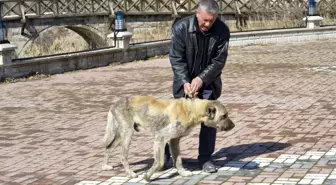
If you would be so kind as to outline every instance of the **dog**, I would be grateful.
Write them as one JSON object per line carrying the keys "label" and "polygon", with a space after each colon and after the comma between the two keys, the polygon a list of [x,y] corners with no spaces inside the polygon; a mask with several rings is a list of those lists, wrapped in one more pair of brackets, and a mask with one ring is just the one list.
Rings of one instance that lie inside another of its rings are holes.
{"label": "dog", "polygon": [[115,104],[110,107],[107,117],[107,123],[104,136],[105,157],[103,166],[103,170],[113,170],[112,166],[108,165],[111,151],[117,146],[121,145],[120,160],[125,170],[129,177],[134,178],[138,176],[130,169],[127,159],[130,144],[134,131],[146,131],[152,133],[154,138],[154,163],[144,176],[145,180],[149,181],[151,176],[156,172],[162,169],[164,165],[164,148],[166,143],[169,142],[174,166],[177,170],[178,174],[182,176],[189,176],[193,173],[183,168],[179,144],[181,138],[188,135],[193,128],[203,123],[207,126],[215,128],[219,131],[228,131],[235,127],[235,125],[228,116],[228,111],[222,103],[216,100],[190,99],[181,98],[179,99],[161,99],[148,96],[136,96],[132,97],[119,98]]}

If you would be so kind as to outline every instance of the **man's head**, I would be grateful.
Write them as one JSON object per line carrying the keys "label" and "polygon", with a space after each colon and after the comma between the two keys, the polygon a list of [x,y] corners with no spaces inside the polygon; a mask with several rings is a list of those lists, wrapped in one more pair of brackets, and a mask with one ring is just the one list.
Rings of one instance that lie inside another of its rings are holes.
{"label": "man's head", "polygon": [[200,1],[197,8],[196,13],[197,18],[199,27],[202,32],[207,32],[212,26],[216,19],[219,9],[218,3],[214,0],[200,0]]}

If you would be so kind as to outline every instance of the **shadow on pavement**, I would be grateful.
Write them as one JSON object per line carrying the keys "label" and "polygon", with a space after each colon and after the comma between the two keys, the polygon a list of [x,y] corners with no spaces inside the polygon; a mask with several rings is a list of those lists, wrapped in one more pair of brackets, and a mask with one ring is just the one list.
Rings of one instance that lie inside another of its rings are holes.
{"label": "shadow on pavement", "polygon": [[[282,150],[292,145],[288,143],[268,142],[259,142],[257,143],[245,144],[232,146],[218,150],[217,152],[213,154],[213,160],[215,165],[219,167],[238,167],[242,169],[246,169],[251,170],[260,168],[259,163],[252,161],[248,161],[240,162],[240,160],[246,158],[260,155],[270,153],[277,151]],[[198,159],[183,158],[183,164],[186,169],[191,170],[200,170],[198,164]],[[133,163],[130,165],[145,164],[147,165],[142,168],[135,171],[136,173],[148,170],[153,163],[153,157],[148,159],[144,160]],[[173,167],[171,159],[165,167],[165,170]],[[179,174],[175,173],[168,177],[164,178],[158,178],[154,180],[157,180],[171,178]]]}

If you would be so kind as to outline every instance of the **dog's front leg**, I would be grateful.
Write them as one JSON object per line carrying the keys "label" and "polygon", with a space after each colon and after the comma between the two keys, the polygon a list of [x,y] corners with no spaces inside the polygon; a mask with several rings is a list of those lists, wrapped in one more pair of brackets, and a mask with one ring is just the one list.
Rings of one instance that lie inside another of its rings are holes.
{"label": "dog's front leg", "polygon": [[170,139],[170,150],[171,152],[174,165],[178,172],[181,176],[191,176],[192,174],[192,172],[184,169],[182,162],[182,159],[180,153],[180,148],[179,146],[180,138]]}
{"label": "dog's front leg", "polygon": [[164,147],[165,145],[164,138],[160,137],[155,137],[154,146],[154,162],[152,166],[144,176],[144,179],[148,181],[149,181],[151,176],[156,172],[163,168],[164,164]]}

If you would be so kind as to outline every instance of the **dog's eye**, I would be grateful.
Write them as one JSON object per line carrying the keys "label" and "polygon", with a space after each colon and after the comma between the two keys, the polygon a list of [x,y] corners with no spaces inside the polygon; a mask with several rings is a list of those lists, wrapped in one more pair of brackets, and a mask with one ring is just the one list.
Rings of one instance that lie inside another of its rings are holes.
{"label": "dog's eye", "polygon": [[221,119],[225,119],[229,116],[226,114],[222,116],[221,115]]}

